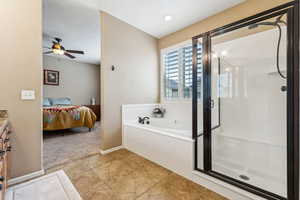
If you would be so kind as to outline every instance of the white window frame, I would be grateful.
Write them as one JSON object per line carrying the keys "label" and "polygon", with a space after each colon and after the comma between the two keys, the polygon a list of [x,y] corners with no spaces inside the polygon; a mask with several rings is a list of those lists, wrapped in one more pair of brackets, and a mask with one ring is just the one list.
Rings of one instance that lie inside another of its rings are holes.
{"label": "white window frame", "polygon": [[[164,81],[165,75],[164,59],[163,55],[169,52],[183,48],[187,46],[192,45],[192,40],[189,40],[182,42],[172,46],[162,49],[161,48],[160,55],[160,97],[161,103],[170,103],[174,102],[179,103],[177,102],[190,103],[192,100],[192,98],[184,98],[183,95],[183,81],[184,81],[182,77],[183,72],[183,68],[180,66],[178,70],[179,70],[179,79],[178,90],[179,97],[177,98],[170,98],[170,99],[165,97],[164,89],[165,87],[165,79]],[[180,56],[179,60],[180,64],[182,59]]]}

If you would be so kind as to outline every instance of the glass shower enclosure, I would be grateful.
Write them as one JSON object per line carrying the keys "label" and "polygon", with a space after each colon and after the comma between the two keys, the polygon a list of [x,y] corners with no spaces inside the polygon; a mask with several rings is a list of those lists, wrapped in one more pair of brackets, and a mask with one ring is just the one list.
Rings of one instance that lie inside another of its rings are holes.
{"label": "glass shower enclosure", "polygon": [[[296,15],[298,11],[298,4],[292,2],[197,36],[193,38],[193,137],[195,141],[195,169],[209,175],[265,198],[274,200],[278,199],[299,200],[299,195],[299,102],[299,66],[298,55],[299,39]],[[199,57],[199,49],[203,50]]]}

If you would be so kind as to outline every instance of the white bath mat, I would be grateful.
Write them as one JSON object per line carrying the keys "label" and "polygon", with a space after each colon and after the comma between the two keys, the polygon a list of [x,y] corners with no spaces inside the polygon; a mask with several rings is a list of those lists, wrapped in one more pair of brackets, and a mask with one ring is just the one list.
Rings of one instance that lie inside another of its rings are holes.
{"label": "white bath mat", "polygon": [[79,194],[63,170],[58,171],[39,178],[8,188],[5,200],[82,200]]}

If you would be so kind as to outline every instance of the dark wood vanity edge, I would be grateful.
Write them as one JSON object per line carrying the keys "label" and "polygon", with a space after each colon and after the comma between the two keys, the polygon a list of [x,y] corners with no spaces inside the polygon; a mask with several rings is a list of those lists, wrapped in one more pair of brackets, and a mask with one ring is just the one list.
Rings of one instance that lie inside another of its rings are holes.
{"label": "dark wood vanity edge", "polygon": [[8,172],[7,174],[8,168],[8,159],[9,153],[11,150],[10,140],[9,136],[10,132],[10,128],[9,124],[8,119],[6,119],[0,118],[0,200],[4,200],[6,190],[8,185],[7,186]]}

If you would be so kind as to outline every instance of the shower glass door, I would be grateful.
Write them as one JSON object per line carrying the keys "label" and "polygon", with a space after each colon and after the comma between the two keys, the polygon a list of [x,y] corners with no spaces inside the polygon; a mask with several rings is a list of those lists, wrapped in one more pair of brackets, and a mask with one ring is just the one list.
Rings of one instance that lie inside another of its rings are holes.
{"label": "shower glass door", "polygon": [[[232,178],[268,191],[283,197],[287,197],[287,107],[286,77],[287,61],[287,43],[286,14],[249,25],[211,38],[211,100],[213,104],[211,110],[211,154],[212,170]],[[274,22],[279,19],[283,21],[276,26]],[[280,33],[281,37],[279,48],[278,44]],[[277,47],[280,51],[277,58]]]}
{"label": "shower glass door", "polygon": [[[294,5],[292,2],[202,34],[193,38],[193,135],[195,142],[195,169],[201,172],[264,198],[272,200],[299,200],[299,50],[299,30],[295,27],[298,21],[298,4]],[[198,55],[198,46],[201,46],[201,56]],[[201,88],[199,91],[199,79],[201,84]]]}

